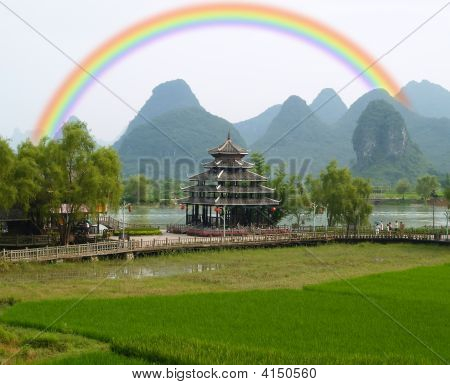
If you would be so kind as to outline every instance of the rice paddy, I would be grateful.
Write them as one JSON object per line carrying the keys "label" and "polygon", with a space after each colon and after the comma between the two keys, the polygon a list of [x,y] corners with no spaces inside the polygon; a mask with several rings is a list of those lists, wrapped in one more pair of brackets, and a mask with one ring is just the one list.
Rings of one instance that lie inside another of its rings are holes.
{"label": "rice paddy", "polygon": [[[354,246],[334,245],[315,248],[311,257],[303,248],[228,251],[207,256],[202,252],[161,257],[174,264],[185,262],[196,263],[201,260],[211,263],[221,261],[224,267],[218,270],[168,277],[124,280],[121,284],[125,289],[128,282],[133,289],[121,296],[104,292],[74,304],[79,299],[62,299],[58,295],[39,301],[27,300],[5,305],[0,319],[2,323],[16,327],[32,327],[40,331],[51,325],[48,332],[95,341],[104,348],[52,356],[47,361],[53,363],[136,363],[141,362],[167,364],[441,364],[450,362],[450,331],[448,327],[450,316],[450,269],[448,249],[443,247],[396,245],[391,246],[369,245]],[[150,287],[137,295],[133,290],[135,281]],[[75,288],[80,280],[59,282]],[[245,277],[249,282],[235,282]],[[171,281],[176,289],[169,289]]]}

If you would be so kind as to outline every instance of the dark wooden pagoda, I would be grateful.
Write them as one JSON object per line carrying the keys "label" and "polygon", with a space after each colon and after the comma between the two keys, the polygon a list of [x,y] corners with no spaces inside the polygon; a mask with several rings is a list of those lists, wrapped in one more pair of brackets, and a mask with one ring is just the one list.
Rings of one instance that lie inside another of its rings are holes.
{"label": "dark wooden pagoda", "polygon": [[186,196],[179,201],[186,212],[186,225],[213,227],[223,226],[223,216],[225,211],[225,223],[227,227],[246,226],[254,225],[258,227],[272,225],[272,216],[280,202],[271,198],[275,190],[263,185],[268,179],[251,171],[254,165],[242,159],[249,154],[246,150],[233,143],[228,133],[227,140],[220,146],[207,150],[214,159],[202,166],[207,170],[188,179],[196,184],[183,188]]}

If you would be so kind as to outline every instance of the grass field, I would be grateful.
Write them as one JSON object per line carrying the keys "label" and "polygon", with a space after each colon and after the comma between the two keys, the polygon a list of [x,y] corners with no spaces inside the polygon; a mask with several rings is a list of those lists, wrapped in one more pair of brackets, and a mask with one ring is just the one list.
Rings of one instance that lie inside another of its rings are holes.
{"label": "grass field", "polygon": [[141,359],[135,358],[131,358],[112,352],[108,344],[100,341],[86,338],[81,336],[75,335],[50,332],[41,333],[35,329],[4,325],[0,325],[0,363],[17,364],[119,364],[141,364],[145,362]]}
{"label": "grass field", "polygon": [[[119,297],[226,291],[237,291],[281,288],[298,289],[306,285],[315,284],[337,279],[336,273],[343,277],[348,278],[389,271],[403,270],[419,266],[426,266],[450,263],[450,250],[446,247],[425,245],[392,244],[384,245],[367,243],[355,245],[336,244],[308,248],[304,247],[268,248],[194,252],[162,255],[137,259],[133,261],[114,260],[97,262],[49,264],[24,264],[0,266],[0,303],[3,298],[12,298],[22,301],[65,298],[79,298],[95,288],[89,297],[102,298],[115,298]],[[176,275],[145,278],[134,278],[129,273],[142,271],[166,271]],[[115,277],[120,272],[128,273],[117,279],[107,279],[101,282],[106,277]],[[206,267],[214,267],[215,271],[195,272]],[[187,269],[195,273],[182,273]]]}
{"label": "grass field", "polygon": [[[358,364],[439,364],[450,361],[450,279],[449,251],[445,247],[400,245],[387,246],[363,244],[354,246],[344,245],[324,246],[312,249],[313,256],[303,248],[240,250],[206,253],[179,254],[133,261],[146,267],[151,262],[163,266],[190,263],[223,263],[223,268],[213,271],[161,278],[113,280],[119,287],[112,286],[70,308],[78,298],[58,300],[72,290],[77,294],[89,286],[81,279],[50,281],[50,287],[58,288],[53,295],[42,289],[40,297],[48,298],[42,301],[30,301],[30,292],[23,296],[24,301],[10,305],[6,299],[0,317],[5,338],[0,330],[0,359],[15,351],[20,351],[16,362],[110,364],[120,363],[221,364],[337,364],[341,363]],[[13,276],[22,269],[21,278],[39,273],[44,277],[54,269],[63,272],[74,267],[59,265],[16,267],[9,271]],[[48,345],[33,342],[32,334],[52,323],[63,314],[45,335],[52,343]],[[106,262],[104,268],[116,268],[115,262]],[[18,284],[10,289],[10,293],[19,294]],[[7,335],[22,335],[25,330],[28,335],[13,339]],[[124,288],[125,293],[118,295],[114,289]],[[77,264],[80,269],[90,268],[87,264]],[[22,350],[33,352],[23,356]],[[45,285],[44,280],[34,285]],[[383,273],[390,270],[404,270]]]}

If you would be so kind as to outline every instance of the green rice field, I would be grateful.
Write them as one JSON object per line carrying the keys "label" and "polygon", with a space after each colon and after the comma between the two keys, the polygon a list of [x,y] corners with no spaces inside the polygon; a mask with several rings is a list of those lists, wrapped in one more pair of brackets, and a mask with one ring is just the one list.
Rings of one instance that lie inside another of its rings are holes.
{"label": "green rice field", "polygon": [[[445,364],[450,362],[450,263],[433,266],[423,266],[401,271],[379,273],[349,278],[345,271],[337,269],[333,279],[328,276],[328,282],[287,288],[274,287],[243,290],[215,290],[199,292],[134,296],[119,298],[88,298],[74,304],[76,299],[48,299],[40,301],[24,301],[3,307],[0,319],[5,328],[18,328],[29,327],[49,333],[85,339],[88,346],[93,341],[94,345],[82,352],[67,349],[64,354],[49,356],[42,363],[111,363],[208,364]],[[445,248],[439,248],[436,253],[449,253]],[[206,273],[210,278],[221,271]],[[377,254],[376,246],[370,246],[371,252]]]}

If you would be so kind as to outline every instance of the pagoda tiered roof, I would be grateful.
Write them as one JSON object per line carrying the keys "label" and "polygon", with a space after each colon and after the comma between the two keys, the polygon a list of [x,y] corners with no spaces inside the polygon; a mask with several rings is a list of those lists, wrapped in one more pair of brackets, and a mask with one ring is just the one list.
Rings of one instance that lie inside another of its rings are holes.
{"label": "pagoda tiered roof", "polygon": [[[235,210],[241,210],[233,220],[245,222],[251,220],[251,216],[244,219],[246,206],[256,208],[263,205],[267,211],[272,206],[277,206],[280,202],[271,198],[276,191],[263,185],[267,178],[252,171],[251,170],[255,165],[242,159],[249,153],[244,149],[233,143],[229,133],[226,141],[221,145],[207,151],[215,158],[203,164],[205,171],[188,178],[191,181],[196,183],[182,189],[187,196],[179,200],[180,203],[185,204],[187,209],[191,205],[191,215],[187,214],[187,222],[195,223],[200,220],[205,224],[211,222],[211,206],[241,206]],[[216,212],[215,224],[218,221]]]}
{"label": "pagoda tiered roof", "polygon": [[203,164],[203,167],[208,168],[215,168],[213,167],[222,168],[251,168],[255,165],[249,162],[248,162],[241,159],[227,158],[218,158]]}
{"label": "pagoda tiered roof", "polygon": [[225,169],[211,169],[202,173],[194,175],[188,178],[191,181],[249,181],[262,182],[267,181],[267,178],[246,169],[239,169],[235,170]]}
{"label": "pagoda tiered roof", "polygon": [[250,194],[255,193],[268,194],[272,194],[274,191],[274,189],[261,185],[251,186],[246,187],[242,186],[235,186],[213,185],[193,185],[186,187],[182,188],[183,191],[188,192],[201,192],[224,193],[246,193]]}
{"label": "pagoda tiered roof", "polygon": [[248,151],[243,148],[232,142],[230,137],[230,133],[228,133],[228,136],[226,141],[221,145],[214,148],[208,149],[208,153],[214,156],[223,155],[239,155],[243,156],[248,155]]}
{"label": "pagoda tiered roof", "polygon": [[183,204],[198,204],[211,206],[215,205],[216,206],[270,206],[278,205],[279,201],[269,198],[228,198],[220,197],[216,198],[186,197],[187,198],[182,198],[178,201]]}

